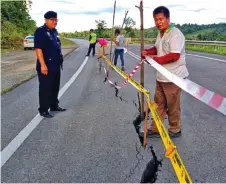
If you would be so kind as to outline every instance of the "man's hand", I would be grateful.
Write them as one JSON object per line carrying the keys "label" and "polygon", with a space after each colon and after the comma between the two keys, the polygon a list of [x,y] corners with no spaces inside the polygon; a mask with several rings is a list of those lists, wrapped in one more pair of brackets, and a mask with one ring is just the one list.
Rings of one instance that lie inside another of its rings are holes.
{"label": "man's hand", "polygon": [[146,58],[144,57],[148,55],[148,52],[145,50],[143,50],[142,53],[142,57]]}
{"label": "man's hand", "polygon": [[142,58],[145,58],[145,56],[148,56],[153,59],[158,56],[156,55],[148,55],[148,52],[145,50],[143,50],[142,53]]}
{"label": "man's hand", "polygon": [[44,64],[45,65],[41,65],[41,72],[43,75],[47,75],[48,73],[48,69],[46,65]]}
{"label": "man's hand", "polygon": [[41,72],[43,75],[47,75],[48,73],[48,69],[44,60],[43,53],[41,49],[36,49],[38,48],[35,49],[37,57],[41,66]]}

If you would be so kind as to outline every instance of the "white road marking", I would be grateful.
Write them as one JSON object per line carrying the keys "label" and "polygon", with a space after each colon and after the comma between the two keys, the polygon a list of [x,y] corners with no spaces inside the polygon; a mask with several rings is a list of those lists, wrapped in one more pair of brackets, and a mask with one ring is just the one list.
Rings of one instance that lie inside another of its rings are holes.
{"label": "white road marking", "polygon": [[140,60],[140,56],[137,55],[130,51],[127,52],[127,53],[137,59]]}
{"label": "white road marking", "polygon": [[221,61],[222,62],[226,62],[226,60],[218,59],[204,56],[197,55],[191,54],[185,54],[188,55],[198,57],[212,60]]}
{"label": "white road marking", "polygon": [[[31,133],[43,119],[43,117],[38,114],[37,114],[19,134],[5,147],[1,153],[1,168],[8,160],[20,146]],[[86,57],[82,64],[76,72],[70,79],[61,89],[59,93],[59,99],[71,85],[76,79],[82,71],[88,60],[88,57]]]}

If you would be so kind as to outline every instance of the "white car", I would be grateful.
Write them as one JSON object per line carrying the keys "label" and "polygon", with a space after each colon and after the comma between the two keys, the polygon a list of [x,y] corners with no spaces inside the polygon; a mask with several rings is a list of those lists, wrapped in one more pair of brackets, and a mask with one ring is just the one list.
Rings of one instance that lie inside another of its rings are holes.
{"label": "white car", "polygon": [[25,36],[24,43],[24,50],[31,49],[35,48],[34,47],[34,36],[27,36],[26,38]]}

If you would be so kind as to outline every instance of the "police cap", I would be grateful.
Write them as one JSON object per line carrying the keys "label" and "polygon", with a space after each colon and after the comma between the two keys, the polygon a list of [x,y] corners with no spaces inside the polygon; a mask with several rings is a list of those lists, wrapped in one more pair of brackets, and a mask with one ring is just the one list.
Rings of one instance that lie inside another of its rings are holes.
{"label": "police cap", "polygon": [[44,18],[48,19],[53,18],[57,18],[57,13],[53,11],[49,11],[45,13]]}

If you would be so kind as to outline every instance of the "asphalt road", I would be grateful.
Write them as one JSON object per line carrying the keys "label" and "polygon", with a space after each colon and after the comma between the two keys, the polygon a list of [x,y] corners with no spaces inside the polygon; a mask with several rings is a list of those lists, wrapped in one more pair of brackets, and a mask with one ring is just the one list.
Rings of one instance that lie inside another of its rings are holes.
{"label": "asphalt road", "polygon": [[[129,84],[120,90],[119,94],[124,100],[115,97],[115,90],[107,83],[103,82],[105,77],[103,69],[99,72],[99,65],[95,57],[90,57],[81,73],[60,98],[60,105],[67,108],[66,112],[54,114],[55,118],[42,120],[22,144],[2,167],[1,182],[20,183],[26,182],[35,183],[60,182],[64,183],[101,182],[107,183],[114,182],[134,182],[139,183],[147,162],[151,159],[150,153],[143,149],[137,150],[140,146],[138,138],[132,123],[138,112],[133,100],[137,101],[137,91]],[[226,163],[225,159],[226,151],[226,117],[184,92],[182,96],[182,115],[183,133],[182,137],[173,140],[177,147],[183,161],[194,182],[226,182]],[[38,102],[38,79],[34,78],[10,92],[2,96],[1,129],[2,134],[1,145],[1,150],[3,150],[37,114]],[[202,58],[192,55],[206,56],[226,60],[220,56],[193,52],[189,52],[187,59],[187,64],[190,74],[189,79],[226,97],[226,62]],[[76,40],[80,45],[79,49],[66,58],[62,75],[61,86],[63,87],[77,71],[85,59],[88,46],[87,41]],[[163,159],[163,166],[159,172],[157,182],[178,182],[172,167],[168,159]],[[153,98],[155,85],[155,70],[145,64],[145,87],[150,90]],[[158,157],[162,157],[164,153],[164,148],[160,139],[148,139],[148,143],[153,145]],[[125,60],[126,72],[130,72],[138,61],[127,54]],[[112,70],[109,75],[113,81],[123,82],[120,76]],[[139,55],[139,45],[131,45],[130,50]],[[134,76],[135,80],[139,81],[139,73]],[[133,175],[129,174],[134,170]]]}

